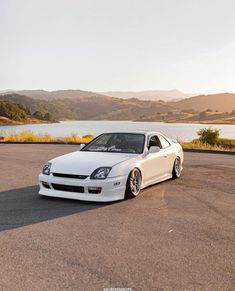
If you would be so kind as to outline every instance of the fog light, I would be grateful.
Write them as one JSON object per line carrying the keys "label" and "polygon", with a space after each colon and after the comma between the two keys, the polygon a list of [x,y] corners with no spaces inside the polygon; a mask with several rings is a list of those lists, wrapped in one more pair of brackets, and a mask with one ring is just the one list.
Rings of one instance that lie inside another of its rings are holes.
{"label": "fog light", "polygon": [[101,193],[102,189],[102,187],[88,187],[88,192],[91,194],[97,194]]}
{"label": "fog light", "polygon": [[49,184],[49,183],[42,181],[41,182],[43,186],[44,187],[48,189],[51,189],[50,185]]}

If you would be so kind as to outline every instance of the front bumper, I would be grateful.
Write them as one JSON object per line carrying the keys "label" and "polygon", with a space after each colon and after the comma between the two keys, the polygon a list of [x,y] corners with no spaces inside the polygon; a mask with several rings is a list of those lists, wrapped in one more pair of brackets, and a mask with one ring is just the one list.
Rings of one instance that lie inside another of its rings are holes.
{"label": "front bumper", "polygon": [[[39,194],[42,195],[54,197],[73,199],[79,200],[101,202],[109,202],[124,199],[126,186],[127,176],[122,176],[111,178],[107,178],[104,180],[90,180],[89,177],[84,180],[80,179],[76,179],[56,177],[52,175],[48,175],[40,174],[39,177],[39,183],[40,189]],[[66,185],[71,186],[84,187],[84,193],[72,192],[57,190],[53,188],[52,184]],[[88,192],[88,187],[102,187],[101,193],[97,194],[92,194]],[[43,182],[48,184],[49,188],[43,187]]]}

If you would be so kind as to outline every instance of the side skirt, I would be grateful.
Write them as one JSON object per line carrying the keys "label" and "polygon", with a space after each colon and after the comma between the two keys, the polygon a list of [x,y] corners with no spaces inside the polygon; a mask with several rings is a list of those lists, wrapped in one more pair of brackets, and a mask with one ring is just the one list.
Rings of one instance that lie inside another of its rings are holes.
{"label": "side skirt", "polygon": [[172,174],[168,174],[170,175],[167,175],[163,177],[159,178],[155,180],[153,180],[147,183],[143,183],[141,187],[141,189],[143,189],[151,185],[153,185],[161,182],[172,178]]}

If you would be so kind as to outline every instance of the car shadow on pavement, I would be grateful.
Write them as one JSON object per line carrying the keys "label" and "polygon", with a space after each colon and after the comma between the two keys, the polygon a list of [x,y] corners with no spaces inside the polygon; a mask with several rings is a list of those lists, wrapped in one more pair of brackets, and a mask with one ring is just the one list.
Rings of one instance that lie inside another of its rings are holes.
{"label": "car shadow on pavement", "polygon": [[73,214],[106,206],[111,203],[105,203],[85,202],[77,200],[73,200],[57,198],[52,198],[38,195],[39,186],[32,186],[28,187],[5,191],[0,192],[0,231],[12,229],[37,223]]}

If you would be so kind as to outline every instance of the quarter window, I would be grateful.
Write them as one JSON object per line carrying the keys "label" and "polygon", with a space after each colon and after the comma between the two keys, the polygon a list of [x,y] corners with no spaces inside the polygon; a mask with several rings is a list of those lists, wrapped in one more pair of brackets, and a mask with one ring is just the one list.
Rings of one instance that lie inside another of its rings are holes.
{"label": "quarter window", "polygon": [[161,143],[158,137],[159,136],[151,136],[149,140],[148,149],[150,149],[150,147],[155,146],[159,146],[157,147],[162,148]]}
{"label": "quarter window", "polygon": [[163,137],[164,136],[158,135],[158,137],[161,143],[163,149],[166,148],[170,146],[170,143]]}

